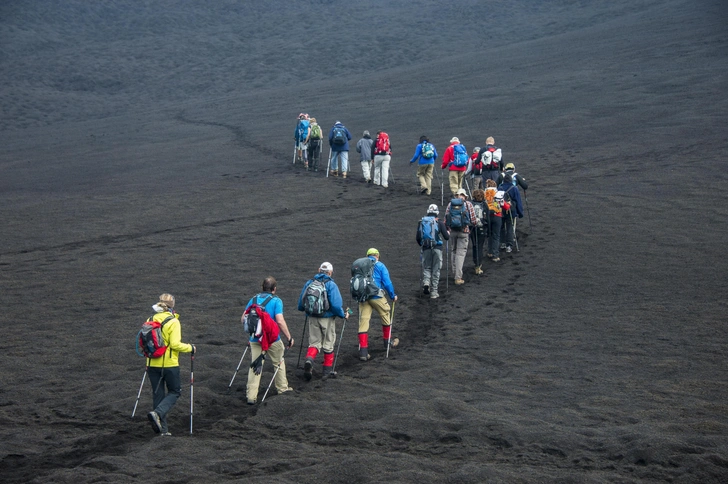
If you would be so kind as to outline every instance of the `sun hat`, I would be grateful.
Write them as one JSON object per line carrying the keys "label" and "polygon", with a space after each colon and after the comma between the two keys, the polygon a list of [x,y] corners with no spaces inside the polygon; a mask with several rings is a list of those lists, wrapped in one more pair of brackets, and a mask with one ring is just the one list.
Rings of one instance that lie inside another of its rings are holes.
{"label": "sun hat", "polygon": [[463,195],[467,198],[468,195],[467,194],[466,190],[462,188],[461,188],[457,190],[456,195],[456,196]]}
{"label": "sun hat", "polygon": [[460,143],[460,141],[458,137],[453,137],[452,139],[451,137],[450,143],[451,143],[455,142]]}
{"label": "sun hat", "polygon": [[320,272],[324,272],[333,271],[333,267],[331,263],[327,262],[323,262],[320,267],[319,270]]}

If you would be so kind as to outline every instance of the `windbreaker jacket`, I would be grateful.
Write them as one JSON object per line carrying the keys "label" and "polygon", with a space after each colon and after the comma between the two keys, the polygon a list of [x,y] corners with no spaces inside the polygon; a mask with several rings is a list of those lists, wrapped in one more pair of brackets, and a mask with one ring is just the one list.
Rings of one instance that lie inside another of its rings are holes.
{"label": "windbreaker jacket", "polygon": [[[503,183],[497,187],[499,191],[504,191],[506,195],[510,197],[511,203],[510,212],[513,216],[517,216],[519,218],[523,218],[523,210],[522,203],[519,190],[516,185]],[[510,216],[509,213],[505,215]]]}
{"label": "windbreaker jacket", "polygon": [[[343,305],[343,300],[338,287],[332,278],[324,273],[318,273],[313,278],[317,280],[324,282],[326,288],[330,309],[323,314],[320,318],[330,318],[336,316],[341,318],[345,318],[345,315]],[[306,290],[313,280],[313,279],[308,281],[304,286],[299,297],[298,304],[298,311],[304,311],[303,300]]]}
{"label": "windbreaker jacket", "polygon": [[421,165],[434,164],[438,156],[437,151],[434,144],[430,143],[433,147],[434,155],[432,158],[428,159],[422,156],[422,147],[424,142],[417,145],[415,152],[410,162],[411,164],[418,160],[418,164]]}
{"label": "windbreaker jacket", "polygon": [[[349,142],[352,138],[351,134],[345,126],[341,123],[336,123],[330,130],[328,138],[330,147],[333,152],[338,152],[349,151]],[[333,144],[334,130],[337,127],[343,127],[346,132],[347,138],[347,142],[343,145],[337,145]]]}
{"label": "windbreaker jacket", "polygon": [[[162,329],[162,333],[164,340],[167,345],[167,349],[163,356],[158,358],[152,358],[148,359],[150,367],[164,367],[166,368],[179,366],[178,353],[192,353],[192,344],[181,343],[181,325],[178,316],[175,312],[174,318],[165,323]],[[152,319],[157,322],[161,323],[168,317],[173,315],[171,311],[157,312]]]}
{"label": "windbreaker jacket", "polygon": [[448,167],[450,171],[461,171],[463,172],[467,170],[468,166],[458,167],[454,166],[453,162],[454,160],[454,150],[453,146],[462,143],[453,142],[448,147],[445,152],[443,156],[443,160],[441,168],[444,169]]}
{"label": "windbreaker jacket", "polygon": [[[380,288],[380,292],[385,291],[392,300],[396,296],[393,285],[390,278],[388,270],[382,262],[376,261],[373,271],[373,278],[376,285]],[[369,256],[369,259],[376,260],[373,256]],[[381,297],[383,296],[373,296],[372,299]]]}
{"label": "windbreaker jacket", "polygon": [[358,141],[356,146],[356,150],[360,155],[360,161],[372,161],[373,157],[373,146],[374,142],[370,136],[365,136]]}

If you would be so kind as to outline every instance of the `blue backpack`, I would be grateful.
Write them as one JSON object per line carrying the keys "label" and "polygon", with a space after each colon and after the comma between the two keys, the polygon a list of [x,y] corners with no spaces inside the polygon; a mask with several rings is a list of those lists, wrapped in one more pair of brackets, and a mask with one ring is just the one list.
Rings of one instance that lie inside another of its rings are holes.
{"label": "blue backpack", "polygon": [[452,231],[463,231],[467,226],[471,225],[470,215],[462,199],[461,198],[451,199],[450,205],[450,209],[447,215],[446,222]]}
{"label": "blue backpack", "polygon": [[347,135],[346,130],[343,126],[335,126],[333,129],[332,143],[339,146],[347,144],[348,139]]}
{"label": "blue backpack", "polygon": [[453,145],[453,152],[454,158],[452,164],[456,167],[466,167],[469,161],[469,157],[466,149],[464,145],[460,144],[455,144],[457,145]]}
{"label": "blue backpack", "polygon": [[426,141],[422,143],[421,153],[424,159],[431,159],[434,157],[434,153],[435,153],[433,145]]}
{"label": "blue backpack", "polygon": [[430,249],[438,245],[439,228],[435,216],[426,216],[422,218],[419,228],[419,232],[421,243],[421,247],[424,249]]}
{"label": "blue backpack", "polygon": [[299,121],[296,130],[296,140],[300,142],[305,141],[309,131],[310,124],[308,120],[303,119]]}

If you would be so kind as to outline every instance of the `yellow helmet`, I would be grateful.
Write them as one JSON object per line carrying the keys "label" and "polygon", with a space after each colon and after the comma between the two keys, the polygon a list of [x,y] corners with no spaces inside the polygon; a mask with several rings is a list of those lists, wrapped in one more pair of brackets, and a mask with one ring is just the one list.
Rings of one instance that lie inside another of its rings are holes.
{"label": "yellow helmet", "polygon": [[367,256],[372,255],[379,255],[379,251],[375,248],[370,248],[367,252]]}

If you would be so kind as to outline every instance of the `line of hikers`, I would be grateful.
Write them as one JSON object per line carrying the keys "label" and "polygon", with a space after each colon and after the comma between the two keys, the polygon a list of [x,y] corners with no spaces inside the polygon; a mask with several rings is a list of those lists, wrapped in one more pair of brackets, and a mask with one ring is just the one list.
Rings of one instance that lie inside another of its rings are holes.
{"label": "line of hikers", "polygon": [[[137,352],[146,358],[147,365],[137,399],[138,404],[145,378],[149,375],[153,394],[153,410],[146,415],[154,432],[164,436],[170,436],[166,417],[181,395],[181,384],[179,366],[179,353],[191,353],[193,362],[196,349],[194,345],[182,342],[182,333],[173,295],[164,293],[159,297],[159,302],[151,306],[156,313],[146,321],[137,335]],[[270,276],[263,280],[260,292],[249,300],[241,318],[248,342],[228,388],[230,389],[249,348],[251,356],[246,389],[247,404],[254,405],[258,402],[262,369],[266,360],[270,360],[275,369],[273,377],[263,396],[263,401],[274,383],[279,395],[291,392],[286,373],[285,350],[293,347],[294,341],[283,314],[283,302],[277,295],[277,281]],[[319,353],[323,353],[321,379],[325,380],[335,375],[334,369],[345,327],[352,310],[344,307],[343,298],[333,278],[334,269],[331,263],[323,262],[315,275],[304,284],[298,300],[297,309],[305,313],[304,336],[308,326],[308,343],[303,370],[304,379],[309,382],[313,376],[313,366]],[[392,337],[391,329],[395,303],[398,299],[387,268],[379,259],[379,250],[370,247],[365,257],[355,260],[351,269],[350,292],[352,299],[358,302],[359,317],[358,332],[359,349],[357,355],[364,363],[370,359],[368,332],[372,314],[375,310],[381,319],[383,344],[388,357],[390,348],[398,345],[400,339]],[[336,316],[344,320],[338,348],[334,354]],[[190,391],[190,432],[192,432],[192,389],[193,379],[191,370]],[[297,366],[303,351],[303,334]],[[288,342],[284,346],[281,332]],[[133,417],[137,407],[135,403]]]}

